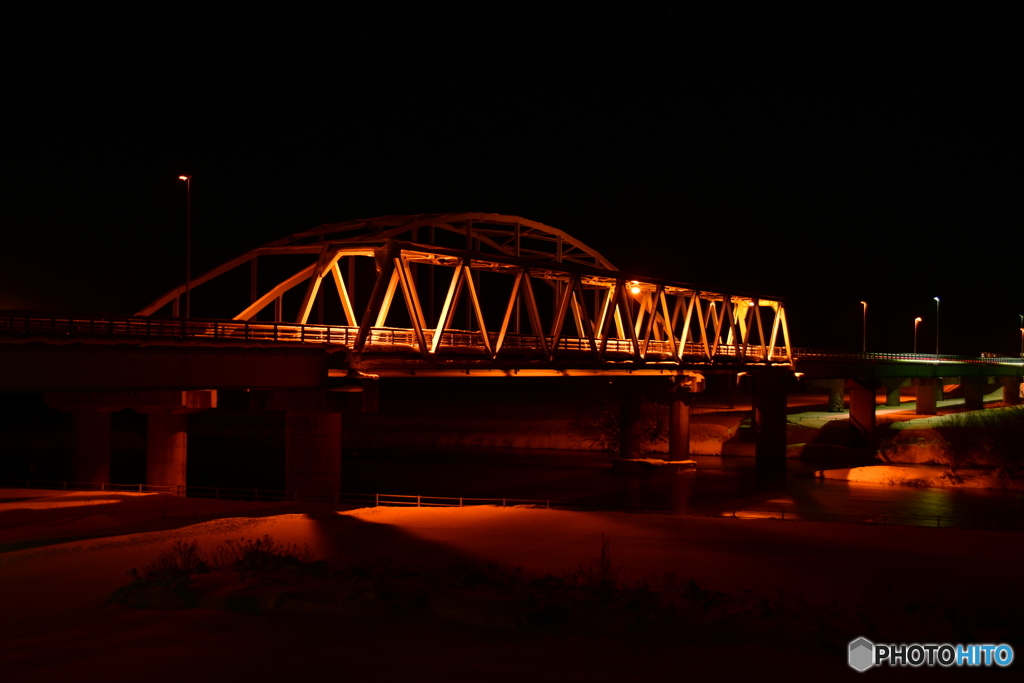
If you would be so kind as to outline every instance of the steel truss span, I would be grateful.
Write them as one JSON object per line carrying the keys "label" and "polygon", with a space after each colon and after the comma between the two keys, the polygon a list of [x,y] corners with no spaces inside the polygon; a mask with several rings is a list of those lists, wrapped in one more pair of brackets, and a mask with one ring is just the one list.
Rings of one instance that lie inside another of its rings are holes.
{"label": "steel truss span", "polygon": [[[791,365],[791,348],[784,301],[777,297],[703,289],[695,285],[622,273],[603,255],[563,231],[521,217],[483,213],[391,216],[326,225],[263,245],[190,281],[192,301],[203,298],[204,286],[247,266],[251,286],[248,299],[216,316],[244,322],[247,332],[271,324],[279,335],[281,322],[304,326],[303,343],[341,342],[364,358],[404,359],[420,366],[450,361],[473,361],[477,364],[535,363],[680,365],[734,363]],[[184,283],[141,309],[139,316],[175,314],[186,287]],[[278,272],[271,284],[260,287],[259,273]],[[304,257],[282,275],[273,262],[294,264],[297,257]]]}

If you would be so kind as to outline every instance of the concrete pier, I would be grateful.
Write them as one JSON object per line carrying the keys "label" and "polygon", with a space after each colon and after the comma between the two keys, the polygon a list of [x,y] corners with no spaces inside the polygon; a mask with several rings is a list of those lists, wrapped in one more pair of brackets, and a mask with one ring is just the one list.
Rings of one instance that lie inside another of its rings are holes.
{"label": "concrete pier", "polygon": [[342,409],[346,394],[316,390],[274,390],[266,397],[265,410],[285,411],[285,444],[286,448],[285,487],[288,492],[319,494],[326,496],[333,496],[341,491],[342,443]]}
{"label": "concrete pier", "polygon": [[1009,405],[1019,405],[1022,403],[1021,394],[1021,382],[1020,378],[1012,377],[1001,378],[1002,390],[1002,398],[1003,402]]}
{"label": "concrete pier", "polygon": [[619,390],[620,407],[619,420],[620,441],[619,446],[619,457],[625,459],[638,458],[641,453],[641,397],[639,391],[632,382],[626,380],[621,383]]}
{"label": "concrete pier", "polygon": [[182,493],[186,485],[187,453],[187,414],[174,413],[170,410],[155,410],[147,415],[146,485],[174,488]]}
{"label": "concrete pier", "polygon": [[186,484],[187,450],[187,414],[217,407],[217,390],[153,390],[149,391],[88,391],[51,393],[45,394],[45,399],[50,406],[74,413],[74,440],[72,474],[73,480],[97,483],[110,483],[110,414],[128,408],[147,416],[146,485],[175,487],[182,493]]}
{"label": "concrete pier", "polygon": [[986,383],[986,378],[963,377],[960,379],[964,397],[964,407],[968,410],[981,410],[984,406],[984,397],[985,389],[989,387]]}
{"label": "concrete pier", "polygon": [[696,394],[678,388],[671,393],[669,420],[669,459],[675,461],[690,459],[690,410]]}
{"label": "concrete pier", "polygon": [[828,392],[828,412],[836,413],[840,413],[844,411],[844,380],[840,379],[823,380]]}
{"label": "concrete pier", "polygon": [[875,441],[876,411],[876,391],[879,383],[874,380],[848,380],[846,385],[850,398],[849,422],[851,431],[851,443],[857,447],[871,447]]}
{"label": "concrete pier", "polygon": [[340,412],[309,412],[287,411],[286,416],[286,474],[285,483],[287,491],[333,495],[341,492],[342,438],[342,417]]}
{"label": "concrete pier", "polygon": [[784,479],[787,470],[786,451],[786,412],[787,408],[786,391],[788,384],[788,377],[762,376],[753,378],[753,406],[752,425],[756,437],[755,454],[755,470],[759,478],[771,480]]}
{"label": "concrete pier", "polygon": [[72,411],[72,424],[73,440],[70,479],[77,482],[102,483],[110,483],[111,439],[111,413],[85,409]]}
{"label": "concrete pier", "polygon": [[886,391],[886,396],[885,407],[899,407],[901,404],[901,397],[900,388],[906,380],[903,378],[887,378],[881,381]]}
{"label": "concrete pier", "polygon": [[914,385],[916,389],[916,406],[915,413],[919,415],[936,415],[936,387],[941,387],[938,380],[931,378],[919,378],[914,380]]}

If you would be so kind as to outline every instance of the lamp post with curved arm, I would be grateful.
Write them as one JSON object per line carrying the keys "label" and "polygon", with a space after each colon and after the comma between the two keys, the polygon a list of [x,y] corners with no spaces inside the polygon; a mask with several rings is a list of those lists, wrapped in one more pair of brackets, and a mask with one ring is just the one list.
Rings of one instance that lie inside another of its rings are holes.
{"label": "lamp post with curved arm", "polygon": [[940,298],[936,296],[934,299],[936,303],[936,355],[940,354],[939,347],[939,324]]}
{"label": "lamp post with curved arm", "polygon": [[918,328],[919,324],[923,319],[920,317],[916,317],[914,321],[914,341],[913,350],[916,355],[918,348],[918,342],[917,344],[918,336]]}

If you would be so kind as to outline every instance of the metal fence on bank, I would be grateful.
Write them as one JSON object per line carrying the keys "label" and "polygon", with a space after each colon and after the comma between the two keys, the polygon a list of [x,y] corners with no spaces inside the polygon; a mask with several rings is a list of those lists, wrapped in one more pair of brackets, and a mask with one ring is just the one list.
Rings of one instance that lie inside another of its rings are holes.
{"label": "metal fence on bank", "polygon": [[293,502],[318,503],[351,509],[366,507],[471,507],[475,506],[526,507],[572,511],[592,511],[661,514],[697,517],[817,522],[849,523],[888,526],[913,526],[939,528],[964,528],[1013,531],[1024,531],[1024,524],[999,516],[968,520],[946,516],[881,513],[855,513],[810,511],[767,506],[721,506],[712,510],[692,510],[685,506],[680,509],[661,506],[639,505],[615,505],[596,502],[542,499],[458,497],[371,493],[338,493],[332,494],[269,490],[253,488],[155,486],[144,484],[120,484],[19,479],[0,479],[0,489],[30,489],[170,495],[219,500],[279,503]]}
{"label": "metal fence on bank", "polygon": [[120,484],[106,483],[40,480],[30,479],[0,479],[0,489],[34,489],[91,492],[147,493],[175,495],[180,495],[180,487],[172,486],[159,486],[144,484]]}

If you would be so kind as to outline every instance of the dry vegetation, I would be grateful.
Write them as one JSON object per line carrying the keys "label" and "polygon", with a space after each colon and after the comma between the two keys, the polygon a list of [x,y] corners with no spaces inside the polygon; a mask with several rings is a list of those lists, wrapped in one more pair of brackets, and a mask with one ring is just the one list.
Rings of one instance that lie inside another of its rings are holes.
{"label": "dry vegetation", "polygon": [[945,415],[929,429],[901,429],[897,422],[879,430],[879,452],[885,461],[946,465],[954,476],[958,470],[971,467],[992,468],[1002,477],[1018,477],[1024,474],[1024,405],[974,411],[958,412]]}
{"label": "dry vegetation", "polygon": [[958,469],[972,463],[990,463],[1006,476],[1019,476],[1024,468],[1024,406],[955,413],[944,416],[938,430],[945,442],[950,468],[954,473]]}
{"label": "dry vegetation", "polygon": [[[213,606],[202,599],[211,577],[237,594],[257,584],[274,588],[273,598],[223,600],[219,608],[246,613],[330,616],[336,618],[434,619],[502,630],[545,630],[552,633],[615,634],[669,647],[681,638],[713,644],[752,640],[783,631],[791,638],[804,638],[809,646],[827,650],[844,645],[853,631],[884,641],[943,639],[955,642],[1018,640],[1024,635],[1024,584],[1018,583],[1002,593],[999,601],[976,601],[931,593],[918,595],[899,594],[890,589],[883,594],[854,595],[815,606],[780,590],[772,595],[756,595],[747,590],[735,593],[710,590],[695,581],[670,574],[654,580],[624,581],[604,535],[598,558],[556,574],[529,579],[518,569],[466,563],[442,566],[413,566],[382,557],[347,565],[313,558],[308,548],[280,545],[268,536],[224,542],[207,557],[196,542],[178,541],[141,571],[131,570],[132,581],[110,599],[136,607],[177,608]],[[195,586],[206,578],[206,588]],[[168,591],[177,597],[168,603]]]}

